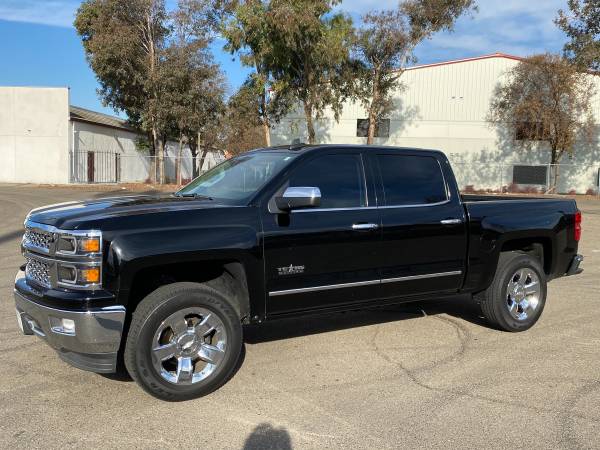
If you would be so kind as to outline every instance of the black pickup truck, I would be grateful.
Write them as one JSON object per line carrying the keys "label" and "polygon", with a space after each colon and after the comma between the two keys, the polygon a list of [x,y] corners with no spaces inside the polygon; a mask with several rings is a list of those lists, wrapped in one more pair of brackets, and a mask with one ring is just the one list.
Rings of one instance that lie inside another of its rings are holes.
{"label": "black pickup truck", "polygon": [[257,149],[224,162],[174,194],[130,196],[60,204],[32,210],[26,219],[22,248],[26,261],[16,277],[14,292],[18,321],[24,333],[40,336],[65,360],[76,367],[102,373],[115,372],[121,360],[132,378],[151,395],[168,400],[181,400],[205,395],[221,386],[234,372],[243,344],[243,325],[316,312],[347,310],[471,293],[492,325],[500,330],[525,331],[538,320],[545,305],[548,280],[579,273],[582,257],[577,253],[581,232],[581,215],[574,200],[461,196],[448,160],[440,151],[340,145],[298,146]]}

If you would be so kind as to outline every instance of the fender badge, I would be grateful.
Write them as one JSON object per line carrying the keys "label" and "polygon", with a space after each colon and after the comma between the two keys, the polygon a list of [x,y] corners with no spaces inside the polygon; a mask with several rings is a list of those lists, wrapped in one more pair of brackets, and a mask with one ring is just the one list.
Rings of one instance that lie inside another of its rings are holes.
{"label": "fender badge", "polygon": [[291,264],[289,266],[279,267],[277,268],[277,272],[279,276],[290,275],[300,274],[304,273],[305,267],[304,265],[295,266]]}

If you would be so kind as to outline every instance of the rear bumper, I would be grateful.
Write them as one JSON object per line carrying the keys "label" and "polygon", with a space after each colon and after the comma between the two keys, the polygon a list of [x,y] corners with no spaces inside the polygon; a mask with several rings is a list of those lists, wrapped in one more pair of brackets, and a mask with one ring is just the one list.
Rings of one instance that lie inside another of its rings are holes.
{"label": "rear bumper", "polygon": [[15,290],[14,297],[17,314],[23,327],[24,334],[33,334],[45,340],[49,346],[57,351],[61,359],[78,368],[99,373],[111,373],[116,371],[117,355],[120,346],[126,311],[123,306],[113,306],[83,311],[72,311],[47,307],[26,298]]}
{"label": "rear bumper", "polygon": [[583,269],[579,267],[584,258],[583,256],[578,254],[574,256],[568,269],[565,276],[569,276],[578,274],[584,271],[583,270]]}

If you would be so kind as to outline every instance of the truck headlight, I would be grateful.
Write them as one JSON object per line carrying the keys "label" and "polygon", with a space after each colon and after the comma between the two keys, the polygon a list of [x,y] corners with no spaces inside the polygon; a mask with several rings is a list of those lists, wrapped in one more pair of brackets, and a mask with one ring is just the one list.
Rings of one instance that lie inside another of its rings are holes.
{"label": "truck headlight", "polygon": [[57,254],[70,255],[95,255],[101,253],[102,238],[98,232],[85,232],[81,234],[62,234],[58,236],[57,249]]}
{"label": "truck headlight", "polygon": [[59,262],[57,267],[58,279],[58,283],[62,285],[86,287],[96,286],[100,284],[101,278],[101,268],[99,265],[79,264],[75,264]]}

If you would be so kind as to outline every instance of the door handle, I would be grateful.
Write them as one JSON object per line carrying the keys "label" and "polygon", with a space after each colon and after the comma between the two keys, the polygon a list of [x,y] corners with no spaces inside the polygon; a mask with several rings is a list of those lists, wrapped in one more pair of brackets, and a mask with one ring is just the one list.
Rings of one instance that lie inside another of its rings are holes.
{"label": "door handle", "polygon": [[456,225],[461,224],[463,223],[462,219],[444,219],[446,220],[442,220],[439,222],[443,225]]}
{"label": "door handle", "polygon": [[380,225],[373,223],[359,223],[351,225],[353,230],[364,231],[373,230],[377,229]]}

